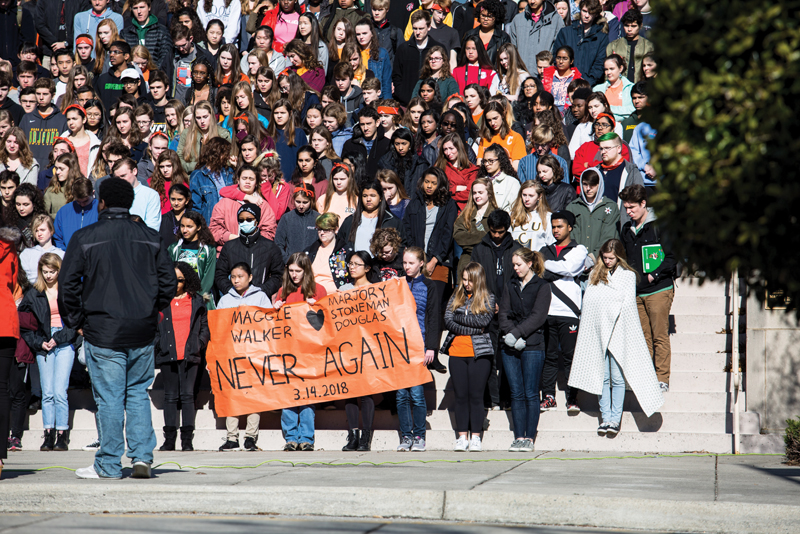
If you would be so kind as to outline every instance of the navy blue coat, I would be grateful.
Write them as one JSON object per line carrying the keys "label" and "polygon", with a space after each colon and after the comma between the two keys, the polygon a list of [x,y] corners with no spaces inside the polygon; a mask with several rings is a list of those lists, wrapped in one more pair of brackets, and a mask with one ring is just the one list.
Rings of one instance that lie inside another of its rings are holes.
{"label": "navy blue coat", "polygon": [[554,42],[552,48],[553,55],[561,46],[570,46],[576,55],[574,65],[581,74],[583,79],[587,80],[592,87],[604,79],[604,63],[606,56],[606,48],[609,42],[608,34],[601,31],[602,26],[598,24],[593,25],[588,34],[584,34],[582,24],[576,23],[561,29]]}

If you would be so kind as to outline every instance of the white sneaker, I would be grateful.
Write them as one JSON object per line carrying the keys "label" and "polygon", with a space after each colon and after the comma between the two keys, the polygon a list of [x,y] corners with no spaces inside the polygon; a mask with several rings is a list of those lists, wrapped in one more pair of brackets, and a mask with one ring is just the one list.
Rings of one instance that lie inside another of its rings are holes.
{"label": "white sneaker", "polygon": [[100,477],[96,471],[93,464],[91,466],[76,469],[75,474],[77,478],[84,479],[99,479]]}
{"label": "white sneaker", "polygon": [[469,449],[469,440],[465,437],[459,436],[455,442],[454,451],[457,452],[467,452]]}
{"label": "white sneaker", "polygon": [[133,468],[132,478],[136,478],[147,479],[151,478],[151,468],[150,464],[143,461],[135,461],[132,466]]}
{"label": "white sneaker", "polygon": [[481,452],[482,448],[481,440],[480,436],[474,435],[470,438],[469,447],[469,452]]}

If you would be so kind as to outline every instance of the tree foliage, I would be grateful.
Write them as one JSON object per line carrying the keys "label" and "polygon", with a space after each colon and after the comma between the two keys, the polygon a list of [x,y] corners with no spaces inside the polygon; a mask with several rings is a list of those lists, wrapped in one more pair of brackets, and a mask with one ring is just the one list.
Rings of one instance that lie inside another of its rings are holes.
{"label": "tree foliage", "polygon": [[658,75],[650,89],[650,106],[644,118],[659,131],[653,147],[653,163],[662,179],[652,203],[665,231],[672,235],[675,253],[713,278],[726,277],[734,269],[747,276],[760,297],[764,296],[763,286],[786,291],[795,306],[800,295],[800,172],[800,0],[781,0],[760,4],[742,0],[674,0],[653,3],[658,28],[650,33],[659,57]]}

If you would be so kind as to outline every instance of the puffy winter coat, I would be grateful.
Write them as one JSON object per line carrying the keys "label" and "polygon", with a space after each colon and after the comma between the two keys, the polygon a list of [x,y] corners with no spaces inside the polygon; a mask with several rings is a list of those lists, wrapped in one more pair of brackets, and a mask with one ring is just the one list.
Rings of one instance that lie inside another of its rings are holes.
{"label": "puffy winter coat", "polygon": [[474,314],[470,312],[469,307],[473,298],[468,298],[464,304],[456,310],[452,310],[453,296],[449,299],[444,316],[444,326],[449,332],[441,349],[442,354],[447,354],[454,338],[458,335],[470,335],[472,342],[475,359],[482,357],[493,357],[495,353],[494,343],[491,336],[486,330],[494,318],[495,302],[494,294],[490,294],[487,304],[488,313]]}

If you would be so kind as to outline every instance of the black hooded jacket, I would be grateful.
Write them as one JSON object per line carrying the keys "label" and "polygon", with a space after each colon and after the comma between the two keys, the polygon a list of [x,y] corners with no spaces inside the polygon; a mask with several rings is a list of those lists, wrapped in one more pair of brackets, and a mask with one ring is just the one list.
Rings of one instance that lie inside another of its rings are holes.
{"label": "black hooded jacket", "polygon": [[423,193],[417,189],[406,209],[403,219],[403,241],[405,247],[417,246],[423,248],[428,259],[437,258],[438,264],[449,268],[453,268],[453,257],[454,247],[453,232],[455,220],[458,214],[458,207],[452,198],[443,206],[439,207],[433,231],[426,249],[425,244],[426,216],[426,204]]}
{"label": "black hooded jacket", "polygon": [[220,294],[225,295],[233,286],[229,278],[231,267],[242,261],[250,266],[253,278],[252,285],[260,288],[270,298],[280,289],[285,266],[280,249],[270,240],[263,237],[257,229],[252,235],[240,234],[238,239],[233,239],[224,244],[217,260],[215,275],[215,284]]}

